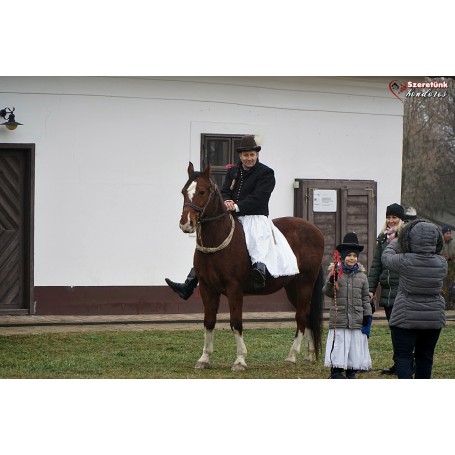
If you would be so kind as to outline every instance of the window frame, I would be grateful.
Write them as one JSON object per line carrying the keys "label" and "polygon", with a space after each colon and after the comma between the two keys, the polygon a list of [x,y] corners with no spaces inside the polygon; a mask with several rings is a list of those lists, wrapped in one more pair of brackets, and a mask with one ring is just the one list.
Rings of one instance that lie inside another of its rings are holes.
{"label": "window frame", "polygon": [[[221,188],[223,182],[229,165],[236,165],[238,161],[238,153],[236,150],[244,134],[217,134],[201,133],[201,140],[200,163],[200,168],[203,169],[209,164],[210,164],[212,176],[220,188]],[[208,146],[211,141],[219,141],[227,143],[227,161],[221,160],[216,160],[217,164],[210,163],[208,158]]]}

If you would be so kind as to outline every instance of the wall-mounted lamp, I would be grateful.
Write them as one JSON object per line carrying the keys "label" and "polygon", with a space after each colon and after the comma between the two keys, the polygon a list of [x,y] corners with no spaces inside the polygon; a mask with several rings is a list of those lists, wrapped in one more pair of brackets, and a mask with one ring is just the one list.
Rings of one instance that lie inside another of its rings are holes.
{"label": "wall-mounted lamp", "polygon": [[[7,107],[8,108],[1,109],[0,112],[0,117],[2,117],[7,121],[1,124],[2,125],[6,126],[6,128],[10,130],[14,130],[16,129],[18,125],[22,125],[21,123],[17,122],[16,122],[14,113],[13,113],[15,109],[14,107],[11,109]],[[8,119],[6,118],[7,116],[8,114]]]}

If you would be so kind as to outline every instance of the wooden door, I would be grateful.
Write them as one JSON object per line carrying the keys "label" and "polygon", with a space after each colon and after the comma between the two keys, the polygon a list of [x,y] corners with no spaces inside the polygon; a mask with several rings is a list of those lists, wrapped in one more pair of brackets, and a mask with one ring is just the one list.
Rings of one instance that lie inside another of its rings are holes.
{"label": "wooden door", "polygon": [[313,223],[322,231],[325,241],[323,264],[324,274],[327,275],[329,266],[333,259],[335,247],[341,242],[346,233],[355,232],[364,248],[359,257],[359,262],[365,267],[367,274],[373,259],[376,239],[377,183],[370,180],[317,180],[295,179],[294,188],[294,216],[299,216]]}
{"label": "wooden door", "polygon": [[32,217],[33,209],[33,183],[34,145],[0,144],[0,314],[33,313],[33,240],[32,231],[33,221]]}

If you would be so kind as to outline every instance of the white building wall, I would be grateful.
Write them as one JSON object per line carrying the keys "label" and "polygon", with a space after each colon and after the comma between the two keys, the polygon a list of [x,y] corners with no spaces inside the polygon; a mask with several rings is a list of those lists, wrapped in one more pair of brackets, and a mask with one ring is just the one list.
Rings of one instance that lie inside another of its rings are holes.
{"label": "white building wall", "polygon": [[187,178],[186,170],[190,159],[199,169],[200,133],[260,134],[263,146],[259,159],[276,170],[277,183],[270,205],[271,217],[293,215],[293,182],[295,178],[322,179],[370,179],[378,182],[378,229],[383,223],[386,205],[400,201],[403,105],[388,89],[389,78],[266,78],[219,77],[177,78],[0,77],[0,107],[16,107],[16,120],[24,124],[13,132],[0,127],[0,142],[36,143],[35,204],[35,286],[103,286],[164,285],[164,277],[182,280],[191,267],[195,238],[182,233],[178,227],[182,204],[181,189]]}

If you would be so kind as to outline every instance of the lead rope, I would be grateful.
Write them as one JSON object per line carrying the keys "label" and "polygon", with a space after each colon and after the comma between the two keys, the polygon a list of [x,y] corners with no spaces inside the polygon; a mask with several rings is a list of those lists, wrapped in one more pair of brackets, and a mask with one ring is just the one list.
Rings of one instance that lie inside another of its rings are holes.
{"label": "lead rope", "polygon": [[196,249],[204,253],[214,253],[223,249],[227,247],[230,243],[232,239],[235,227],[235,222],[234,218],[230,212],[229,214],[231,221],[231,228],[230,232],[225,240],[217,247],[204,247],[202,243],[202,239],[201,230],[200,224],[197,225],[196,230],[197,230]]}
{"label": "lead rope", "polygon": [[338,250],[335,249],[334,253],[334,257],[333,266],[329,276],[334,276],[334,296],[333,298],[334,302],[335,316],[333,332],[333,337],[331,349],[330,354],[331,370],[333,369],[332,354],[334,348],[336,333],[336,328],[338,312],[337,303],[338,277],[342,275],[341,259]]}

